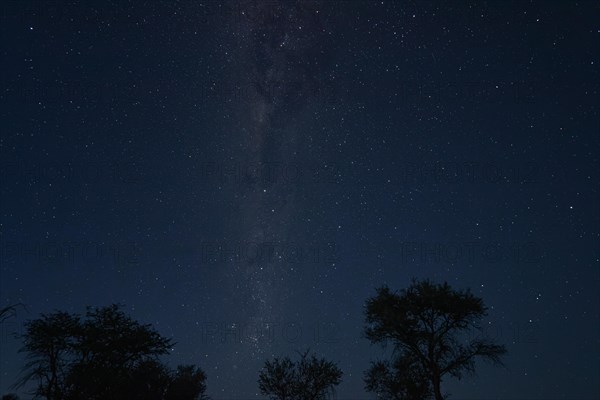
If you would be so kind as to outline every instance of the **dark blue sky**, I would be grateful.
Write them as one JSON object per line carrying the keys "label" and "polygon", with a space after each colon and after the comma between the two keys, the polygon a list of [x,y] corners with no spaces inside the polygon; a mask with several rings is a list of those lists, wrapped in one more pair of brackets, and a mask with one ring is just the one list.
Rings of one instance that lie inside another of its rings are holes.
{"label": "dark blue sky", "polygon": [[81,313],[87,305],[124,304],[128,313],[177,341],[168,363],[198,363],[207,373],[209,394],[216,398],[257,398],[257,374],[265,359],[309,348],[338,363],[344,374],[338,398],[372,398],[363,391],[362,372],[385,353],[362,337],[364,301],[382,284],[401,290],[414,278],[426,278],[473,290],[490,307],[486,332],[507,346],[506,368],[479,367],[479,375],[443,385],[457,399],[593,399],[600,395],[599,310],[599,41],[598,4],[590,1],[503,1],[475,2],[383,1],[97,2],[9,1],[2,4],[1,37],[0,239],[1,243],[0,306],[22,302],[28,306],[2,328],[0,347],[0,394],[8,391],[24,361],[10,332],[20,331],[22,322],[54,309]]}

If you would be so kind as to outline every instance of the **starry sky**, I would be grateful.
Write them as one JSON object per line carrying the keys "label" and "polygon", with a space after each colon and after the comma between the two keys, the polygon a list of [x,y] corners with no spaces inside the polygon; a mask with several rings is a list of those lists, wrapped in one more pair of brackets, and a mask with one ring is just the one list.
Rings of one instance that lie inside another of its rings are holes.
{"label": "starry sky", "polygon": [[12,332],[22,332],[22,322],[55,309],[82,313],[86,307],[122,303],[127,313],[177,341],[168,359],[170,364],[196,363],[208,373],[208,394],[217,399],[260,399],[256,381],[264,360],[308,349],[337,363],[344,372],[339,399],[367,399],[362,377],[370,362],[388,354],[362,337],[364,301],[383,283],[400,290],[418,277],[471,289],[490,306],[484,332],[508,347],[505,369],[479,365],[477,376],[444,383],[454,399],[593,399],[600,394],[599,288],[599,38],[598,3],[590,1],[270,1],[18,1],[2,2],[0,20],[1,81],[0,194],[0,306],[21,302],[28,306],[0,329],[0,394],[7,393],[24,361]]}

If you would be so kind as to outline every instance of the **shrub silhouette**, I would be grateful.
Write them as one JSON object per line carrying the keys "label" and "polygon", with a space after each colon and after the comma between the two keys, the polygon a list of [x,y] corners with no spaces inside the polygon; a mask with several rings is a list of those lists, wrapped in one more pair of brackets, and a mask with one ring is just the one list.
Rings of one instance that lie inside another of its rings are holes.
{"label": "shrub silhouette", "polygon": [[258,382],[261,393],[275,400],[320,400],[330,398],[334,393],[335,387],[341,382],[342,372],[335,363],[322,358],[318,359],[314,354],[309,356],[309,351],[305,351],[297,362],[293,362],[290,358],[286,357],[281,359],[276,358],[272,361],[266,361],[264,367],[260,373]]}

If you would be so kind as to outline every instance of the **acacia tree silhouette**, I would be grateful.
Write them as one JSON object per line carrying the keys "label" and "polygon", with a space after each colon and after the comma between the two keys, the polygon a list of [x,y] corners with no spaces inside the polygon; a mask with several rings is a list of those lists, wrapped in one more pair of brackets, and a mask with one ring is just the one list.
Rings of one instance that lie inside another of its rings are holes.
{"label": "acacia tree silhouette", "polygon": [[371,367],[365,374],[365,388],[371,392],[377,393],[378,397],[383,399],[404,400],[421,400],[430,398],[432,392],[430,383],[426,378],[426,374],[421,365],[408,355],[404,355],[395,358],[391,363],[387,361],[380,361],[372,363]]}
{"label": "acacia tree silhouette", "polygon": [[372,365],[365,375],[365,382],[367,390],[375,392],[388,399],[424,399],[433,396],[437,400],[443,400],[441,385],[444,376],[451,376],[460,379],[464,373],[475,373],[475,359],[480,358],[501,365],[501,356],[506,353],[505,347],[497,344],[485,337],[470,339],[465,335],[472,330],[480,330],[479,320],[487,314],[487,309],[480,298],[475,297],[469,290],[463,291],[453,290],[447,283],[436,284],[426,280],[421,282],[415,281],[407,288],[398,293],[393,293],[385,286],[377,289],[377,296],[367,299],[365,312],[366,316],[365,335],[371,342],[383,344],[391,343],[394,347],[393,364],[379,362]]}
{"label": "acacia tree silhouette", "polygon": [[258,381],[261,393],[275,400],[322,400],[333,396],[335,387],[341,383],[342,372],[336,364],[323,358],[319,359],[313,354],[309,357],[308,349],[301,356],[299,361],[294,362],[288,357],[280,359],[276,358],[272,361],[266,361],[264,367],[260,373]]}
{"label": "acacia tree silhouette", "polygon": [[38,385],[34,392],[36,396],[44,397],[49,400],[56,400],[64,398],[64,384],[72,356],[77,329],[80,317],[63,312],[56,312],[51,314],[42,314],[39,319],[26,322],[25,327],[26,331],[22,336],[24,345],[20,352],[27,352],[26,363],[22,370],[22,375],[20,379],[14,386],[19,388],[31,381],[37,381]]}
{"label": "acacia tree silhouette", "polygon": [[204,397],[206,374],[196,366],[181,366],[173,373],[157,357],[168,353],[173,344],[172,340],[162,336],[149,325],[140,324],[123,313],[118,305],[99,308],[89,308],[84,316],[62,312],[47,314],[25,324],[25,333],[21,335],[24,345],[21,351],[27,353],[27,362],[15,387],[21,387],[32,381],[38,384],[32,393],[37,397],[43,397],[49,400],[92,400],[96,399],[131,400],[139,399],[150,400],[196,400]]}

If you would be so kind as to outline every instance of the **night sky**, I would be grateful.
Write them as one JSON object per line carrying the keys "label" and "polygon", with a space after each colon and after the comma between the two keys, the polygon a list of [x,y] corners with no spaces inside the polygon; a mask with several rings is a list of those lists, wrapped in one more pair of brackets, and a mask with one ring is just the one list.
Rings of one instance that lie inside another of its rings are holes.
{"label": "night sky", "polygon": [[362,377],[370,362],[389,353],[363,338],[365,300],[383,283],[399,291],[417,277],[447,282],[457,289],[471,288],[489,307],[485,333],[506,345],[505,369],[479,364],[477,376],[444,383],[454,399],[593,399],[600,395],[599,286],[600,248],[599,149],[600,5],[591,1],[284,1],[201,2],[197,1],[97,2],[7,1],[1,5],[0,272],[0,307],[20,302],[28,306],[1,328],[0,394],[8,392],[25,360],[11,332],[21,332],[23,322],[55,309],[83,313],[86,307],[122,303],[127,313],[176,341],[168,364],[195,363],[207,372],[208,394],[218,399],[259,399],[257,377],[264,360],[309,349],[337,363],[345,373],[337,395],[344,399],[374,398],[364,391]]}

